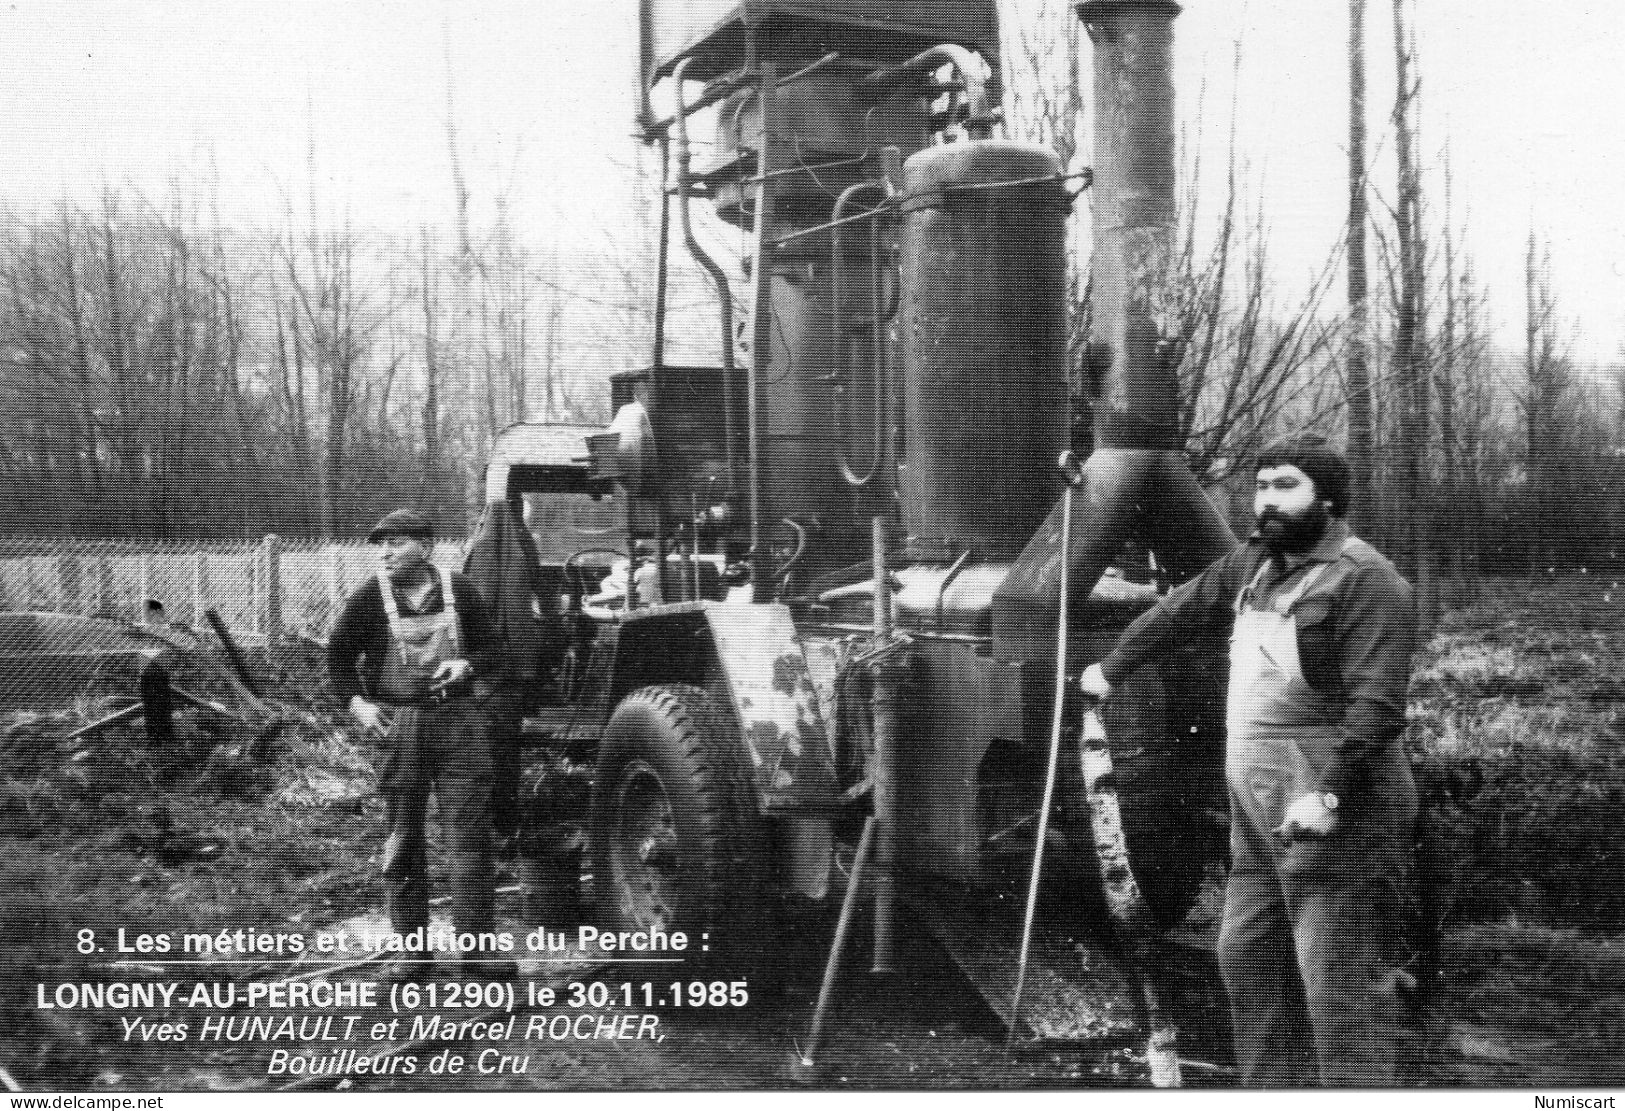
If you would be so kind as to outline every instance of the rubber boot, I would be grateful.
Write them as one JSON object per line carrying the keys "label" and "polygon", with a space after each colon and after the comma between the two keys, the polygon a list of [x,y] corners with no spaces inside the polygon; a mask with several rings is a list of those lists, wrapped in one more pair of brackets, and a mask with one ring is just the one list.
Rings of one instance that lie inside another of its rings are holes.
{"label": "rubber boot", "polygon": [[[461,935],[488,935],[494,933],[494,895],[492,862],[488,851],[457,851],[450,854],[453,925],[461,940]],[[514,963],[487,949],[464,948],[459,944],[462,955],[459,972],[464,979],[511,979],[516,973]]]}

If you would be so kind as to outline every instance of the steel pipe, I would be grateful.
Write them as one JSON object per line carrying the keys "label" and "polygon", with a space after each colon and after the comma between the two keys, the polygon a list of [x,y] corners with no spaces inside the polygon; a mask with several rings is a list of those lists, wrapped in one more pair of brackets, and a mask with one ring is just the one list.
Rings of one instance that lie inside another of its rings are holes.
{"label": "steel pipe", "polygon": [[[866,473],[860,474],[852,467],[847,455],[846,430],[843,409],[836,392],[832,391],[836,433],[841,442],[837,463],[844,480],[853,487],[866,487],[877,477],[884,462],[885,399],[881,344],[875,333],[879,328],[880,307],[874,286],[873,274],[879,266],[877,238],[871,225],[871,326],[872,382],[871,399],[873,404],[871,457]],[[832,229],[831,238],[831,374],[837,389],[841,387],[845,345],[841,328],[842,306],[845,290],[841,235]],[[845,208],[858,193],[879,189],[884,197],[890,193],[884,181],[864,181],[848,187],[839,195],[833,210],[831,228],[838,228]]]}
{"label": "steel pipe", "polygon": [[896,890],[896,778],[897,678],[895,665],[883,650],[891,644],[893,634],[891,584],[887,567],[885,518],[876,514],[871,521],[874,644],[881,654],[872,667],[873,755],[871,770],[874,791],[873,812],[877,823],[873,961],[871,970],[879,974],[894,971],[894,945]]}
{"label": "steel pipe", "polygon": [[952,65],[959,73],[965,85],[968,104],[968,117],[965,124],[967,134],[974,139],[985,139],[991,136],[994,116],[991,111],[985,81],[980,73],[975,52],[955,44],[942,44],[931,48],[900,64],[878,71],[867,79],[869,83],[882,87],[897,84],[922,75],[943,65]]}
{"label": "steel pipe", "polygon": [[711,278],[718,291],[722,336],[724,430],[724,448],[730,496],[736,479],[735,442],[735,386],[736,370],[734,356],[733,318],[731,286],[725,271],[703,248],[693,231],[690,207],[690,170],[692,157],[683,98],[683,75],[692,59],[684,58],[673,71],[673,82],[677,104],[679,212],[685,243],[691,254]]}

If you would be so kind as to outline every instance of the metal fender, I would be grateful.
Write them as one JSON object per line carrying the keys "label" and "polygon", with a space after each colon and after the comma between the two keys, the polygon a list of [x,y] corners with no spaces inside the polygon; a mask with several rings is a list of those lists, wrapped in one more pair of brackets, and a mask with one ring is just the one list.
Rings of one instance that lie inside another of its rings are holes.
{"label": "metal fender", "polygon": [[832,742],[789,610],[778,604],[707,605],[704,610],[720,665],[752,764],[764,811],[833,810],[838,801]]}

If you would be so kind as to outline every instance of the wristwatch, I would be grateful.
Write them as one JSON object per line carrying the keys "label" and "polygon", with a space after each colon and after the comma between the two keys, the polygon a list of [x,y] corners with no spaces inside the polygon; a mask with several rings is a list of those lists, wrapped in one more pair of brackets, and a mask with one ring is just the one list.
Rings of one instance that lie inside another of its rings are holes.
{"label": "wristwatch", "polygon": [[1319,792],[1319,798],[1324,809],[1330,812],[1337,810],[1340,804],[1340,799],[1336,794],[1328,791]]}

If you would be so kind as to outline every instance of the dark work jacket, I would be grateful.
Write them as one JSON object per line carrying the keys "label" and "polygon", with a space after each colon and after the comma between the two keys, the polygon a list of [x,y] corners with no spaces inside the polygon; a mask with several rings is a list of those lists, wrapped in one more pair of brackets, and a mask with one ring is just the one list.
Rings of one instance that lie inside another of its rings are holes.
{"label": "dark work jacket", "polygon": [[535,541],[507,502],[488,504],[464,562],[464,572],[486,600],[499,659],[494,677],[501,685],[526,690],[539,679],[539,664],[545,647],[549,644],[552,622],[540,619],[534,606],[540,595],[538,556]]}

